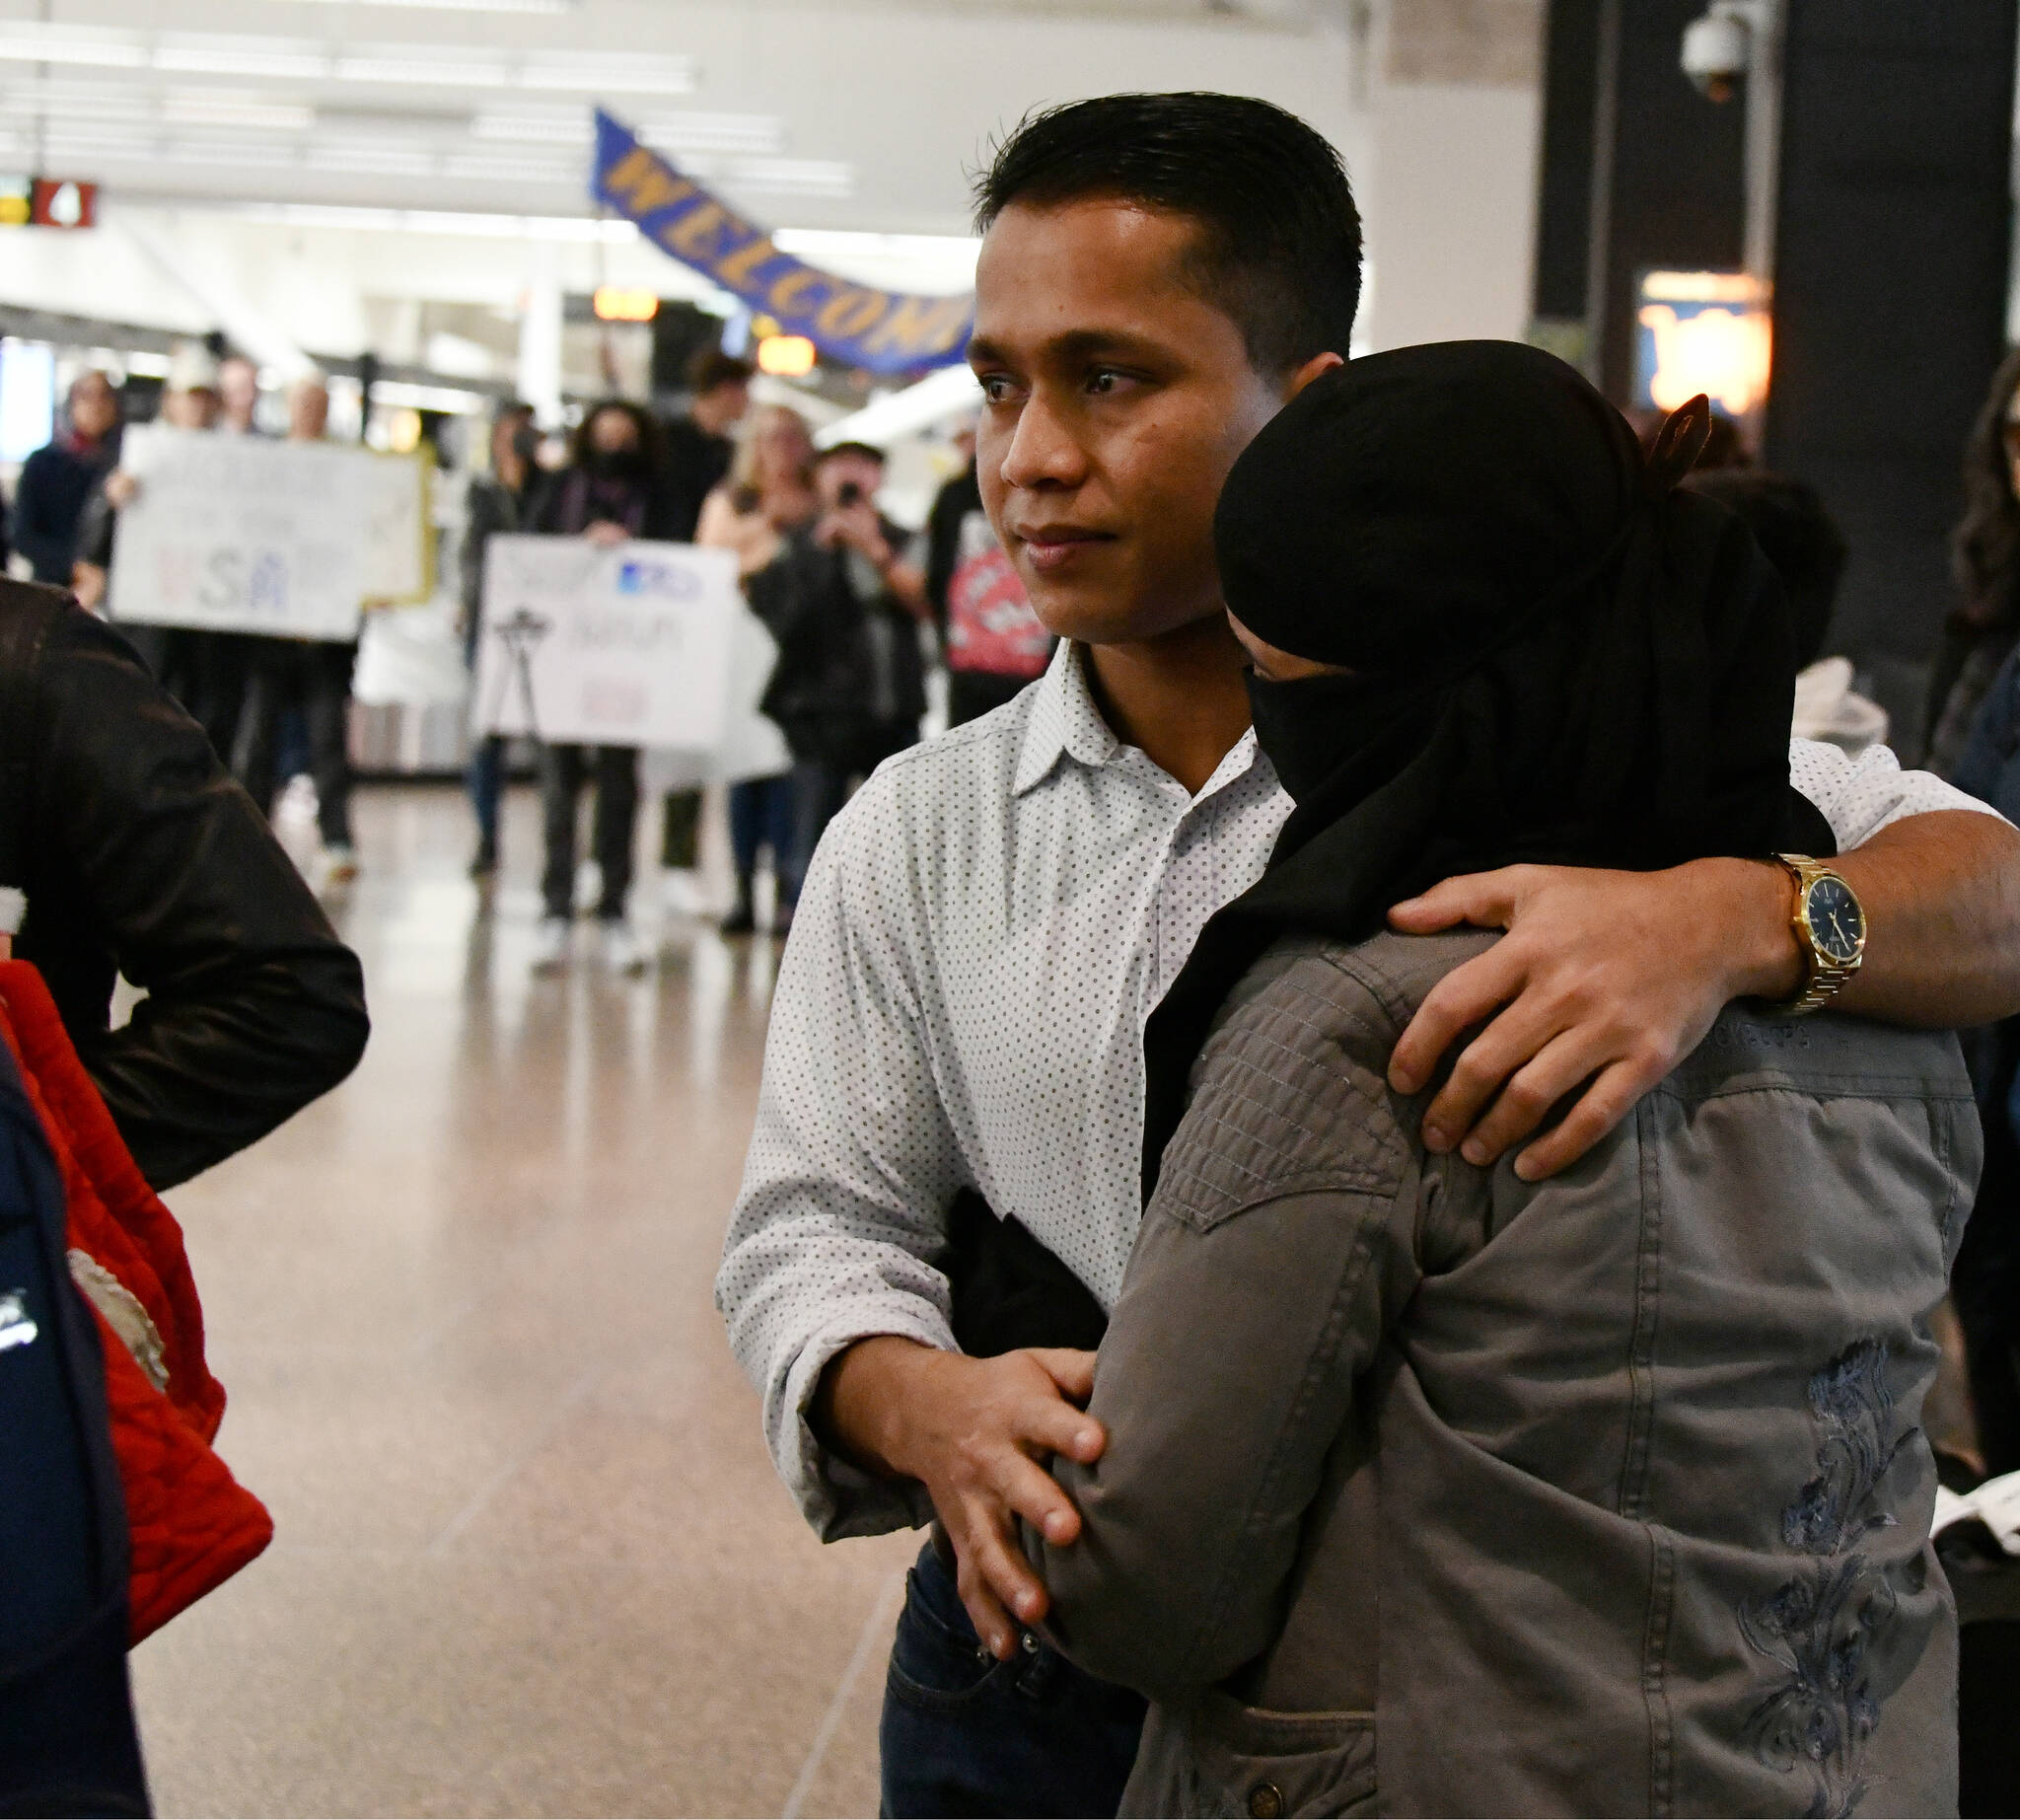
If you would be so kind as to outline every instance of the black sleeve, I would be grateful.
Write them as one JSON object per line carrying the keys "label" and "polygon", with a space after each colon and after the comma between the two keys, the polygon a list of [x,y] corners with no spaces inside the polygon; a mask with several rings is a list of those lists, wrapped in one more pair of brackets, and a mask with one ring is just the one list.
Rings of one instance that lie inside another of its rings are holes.
{"label": "black sleeve", "polygon": [[112,563],[117,512],[106,494],[102,478],[90,493],[78,523],[75,546],[75,559],[108,570]]}
{"label": "black sleeve", "polygon": [[37,451],[26,460],[18,479],[12,514],[12,545],[28,558],[39,576],[62,572],[66,585],[68,578],[64,547],[66,540],[57,529],[45,522],[47,510],[45,451]]}
{"label": "black sleeve", "polygon": [[[160,689],[118,634],[71,607],[52,625],[35,681],[25,873],[30,910],[18,951],[42,968],[86,1065],[147,1179],[159,1189],[178,1183],[249,1145],[344,1078],[360,1058],[369,1030],[359,960],[341,941],[250,798],[220,765],[200,728]],[[103,956],[148,994],[123,1029],[108,1031]]]}

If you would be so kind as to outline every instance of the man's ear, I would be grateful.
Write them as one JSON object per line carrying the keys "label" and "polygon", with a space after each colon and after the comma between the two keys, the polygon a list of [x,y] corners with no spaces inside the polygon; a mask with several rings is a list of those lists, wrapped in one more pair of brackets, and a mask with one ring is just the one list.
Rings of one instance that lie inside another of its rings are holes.
{"label": "man's ear", "polygon": [[1345,357],[1335,352],[1326,352],[1314,356],[1293,372],[1285,383],[1282,398],[1286,404],[1323,373],[1345,364]]}

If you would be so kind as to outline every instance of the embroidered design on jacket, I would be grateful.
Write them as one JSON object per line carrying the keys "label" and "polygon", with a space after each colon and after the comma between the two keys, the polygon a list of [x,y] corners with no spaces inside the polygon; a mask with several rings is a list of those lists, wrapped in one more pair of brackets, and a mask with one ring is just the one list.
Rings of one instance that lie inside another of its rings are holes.
{"label": "embroidered design on jacket", "polygon": [[1761,1761],[1781,1773],[1806,1765],[1814,1784],[1808,1816],[1851,1816],[1869,1789],[1863,1762],[1881,1707],[1869,1690],[1869,1663],[1897,1609],[1894,1589],[1860,1548],[1869,1533],[1898,1525],[1896,1517],[1878,1505],[1879,1489],[1901,1449],[1919,1429],[1894,1434],[1893,1400],[1886,1382],[1887,1347],[1865,1339],[1813,1374],[1807,1389],[1811,1412],[1821,1431],[1815,1475],[1782,1513],[1783,1540],[1812,1559],[1807,1568],[1767,1597],[1744,1601],[1737,1616],[1748,1644],[1785,1671],[1748,1721],[1748,1735]]}

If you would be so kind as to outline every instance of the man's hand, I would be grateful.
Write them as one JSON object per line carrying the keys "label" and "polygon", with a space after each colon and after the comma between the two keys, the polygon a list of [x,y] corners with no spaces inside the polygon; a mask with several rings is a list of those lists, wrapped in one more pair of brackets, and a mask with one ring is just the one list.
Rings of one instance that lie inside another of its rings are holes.
{"label": "man's hand", "polygon": [[609,520],[596,520],[587,525],[583,534],[591,544],[600,547],[613,547],[630,541],[630,533],[624,526]]}
{"label": "man's hand", "polygon": [[1517,1158],[1516,1174],[1538,1181],[1576,1161],[1699,1042],[1729,1000],[1746,994],[1790,997],[1800,982],[1800,962],[1789,926],[1793,890],[1785,872],[1766,862],[1714,858],[1652,874],[1524,865],[1449,880],[1390,912],[1393,927],[1424,935],[1466,924],[1508,930],[1502,942],[1449,974],[1428,995],[1393,1053],[1388,1079],[1398,1093],[1418,1092],[1460,1034],[1479,1027],[1426,1112],[1421,1131],[1429,1151],[1459,1149],[1469,1162],[1485,1166],[1535,1131],[1553,1106],[1582,1086],[1585,1091],[1563,1120]]}
{"label": "man's hand", "polygon": [[131,503],[139,494],[140,482],[137,476],[122,469],[118,469],[108,474],[103,484],[104,495],[114,508],[122,509]]}
{"label": "man's hand", "polygon": [[981,1639],[1000,1660],[1015,1653],[1020,1629],[1042,1621],[1047,1605],[1045,1589],[1023,1555],[1015,1526],[1019,1517],[1039,1527],[1055,1547],[1071,1543],[1080,1532],[1080,1515],[1039,1461],[1059,1453],[1087,1465],[1098,1459],[1107,1442],[1102,1427],[1081,1409],[1092,1390],[1094,1353],[1067,1349],[1028,1349],[980,1360],[887,1335],[859,1342],[835,1358],[825,1373],[812,1415],[818,1433],[864,1469],[922,1482],[957,1552],[959,1591]]}

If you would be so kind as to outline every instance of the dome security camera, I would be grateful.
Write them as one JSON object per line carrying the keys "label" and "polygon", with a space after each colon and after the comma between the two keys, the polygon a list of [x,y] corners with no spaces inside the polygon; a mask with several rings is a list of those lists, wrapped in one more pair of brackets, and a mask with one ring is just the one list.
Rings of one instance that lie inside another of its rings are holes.
{"label": "dome security camera", "polygon": [[1731,99],[1752,61],[1752,23],[1737,5],[1716,5],[1689,26],[1683,35],[1681,61],[1683,71],[1707,99],[1719,104]]}

